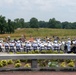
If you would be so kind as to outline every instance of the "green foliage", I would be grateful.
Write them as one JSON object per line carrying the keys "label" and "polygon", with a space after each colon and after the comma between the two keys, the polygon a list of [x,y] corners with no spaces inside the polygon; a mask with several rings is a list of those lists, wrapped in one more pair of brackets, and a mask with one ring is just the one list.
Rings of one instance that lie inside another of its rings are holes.
{"label": "green foliage", "polygon": [[75,63],[73,62],[69,62],[67,65],[70,67],[75,67]]}
{"label": "green foliage", "polygon": [[18,59],[14,61],[16,62],[14,63],[18,63],[22,62]]}
{"label": "green foliage", "polygon": [[32,50],[33,51],[29,51],[28,54],[34,54],[36,53]]}
{"label": "green foliage", "polygon": [[47,61],[45,60],[40,60],[38,61],[39,63],[40,68],[41,67],[45,67],[47,65]]}
{"label": "green foliage", "polygon": [[66,63],[75,62],[75,60],[73,59],[68,59],[64,61],[68,62]]}
{"label": "green foliage", "polygon": [[39,28],[38,20],[35,18],[31,18],[30,21],[30,27],[33,28]]}
{"label": "green foliage", "polygon": [[3,67],[3,65],[0,61],[0,67]]}
{"label": "green foliage", "polygon": [[58,52],[61,54],[64,54],[64,52],[62,51]]}
{"label": "green foliage", "polygon": [[25,67],[26,68],[31,68],[30,64],[25,64],[24,68]]}
{"label": "green foliage", "polygon": [[7,28],[6,24],[6,21],[4,16],[0,15],[0,33],[3,34],[6,32],[6,26]]}
{"label": "green foliage", "polygon": [[58,54],[58,51],[56,50],[52,52],[54,53],[52,54]]}
{"label": "green foliage", "polygon": [[1,64],[2,62],[3,66],[6,66],[8,64],[7,61],[8,60],[1,60]]}
{"label": "green foliage", "polygon": [[27,54],[27,52],[16,52],[16,54]]}
{"label": "green foliage", "polygon": [[38,54],[40,53],[39,50],[35,50],[35,53]]}
{"label": "green foliage", "polygon": [[58,62],[48,62],[48,67],[58,67]]}
{"label": "green foliage", "polygon": [[7,28],[7,32],[10,33],[14,33],[14,28],[15,30],[14,26],[14,23],[10,20],[12,19],[8,19]]}
{"label": "green foliage", "polygon": [[46,50],[43,50],[39,52],[45,54],[46,52]]}
{"label": "green foliage", "polygon": [[48,54],[52,54],[53,52],[53,50],[46,50],[47,55]]}
{"label": "green foliage", "polygon": [[9,64],[13,64],[13,60],[11,59],[9,60],[7,60],[8,65]]}
{"label": "green foliage", "polygon": [[[73,23],[69,22],[65,21],[66,22],[61,22],[55,19],[56,18],[49,19],[49,21],[48,22],[42,21],[38,21],[38,19],[34,17],[31,18],[29,22],[24,22],[26,21],[22,18],[17,18],[13,20],[15,21],[11,21],[11,19],[7,19],[9,20],[7,22],[5,18],[7,17],[0,15],[0,32],[1,34],[10,33],[14,33],[15,31],[15,29],[20,28],[37,28],[36,31],[38,34],[34,33],[36,34],[32,34],[35,36],[36,35],[40,35],[41,36],[43,32],[40,31],[40,34],[39,32],[39,28],[51,28],[56,29],[54,28],[59,29],[57,28],[62,29],[76,29],[76,22],[71,22]],[[60,33],[56,31],[52,32],[54,33],[50,32],[49,33],[51,34],[46,34],[47,32],[46,30],[46,33],[44,29],[45,34],[42,35],[48,35],[46,36],[50,35],[48,36],[52,35],[56,35],[61,36],[57,34],[58,33]],[[62,34],[61,35],[67,36],[68,35],[71,33],[68,34],[67,32],[65,33],[64,31],[65,35],[63,34],[63,31],[61,31],[60,34],[62,32]],[[30,32],[29,30],[30,34],[29,35],[33,33],[32,31]],[[73,35],[72,33],[71,35]],[[48,29],[48,31],[49,31],[49,30]],[[75,33],[74,32],[74,34],[75,34]]]}
{"label": "green foliage", "polygon": [[60,65],[60,67],[66,67],[66,63],[64,62],[63,61]]}
{"label": "green foliage", "polygon": [[21,63],[16,63],[15,66],[17,68],[21,67]]}

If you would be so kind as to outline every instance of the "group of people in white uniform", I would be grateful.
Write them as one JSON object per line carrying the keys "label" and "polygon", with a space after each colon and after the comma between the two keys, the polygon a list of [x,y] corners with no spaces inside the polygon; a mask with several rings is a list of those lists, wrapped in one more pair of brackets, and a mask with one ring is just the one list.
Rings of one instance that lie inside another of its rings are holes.
{"label": "group of people in white uniform", "polygon": [[16,40],[11,40],[10,42],[6,42],[0,41],[0,51],[1,51],[5,52],[3,51],[7,52],[13,51],[14,52],[21,51],[19,52],[24,51],[26,51],[27,52],[31,50],[35,50],[33,51],[38,50],[40,51],[45,50],[55,50],[60,51],[61,50],[65,52],[71,52],[72,43],[75,47],[76,43],[76,40],[71,41],[69,37],[67,40],[67,41],[62,40],[64,41],[53,40],[55,41],[48,41],[44,40],[46,41],[41,41],[41,39],[37,38],[39,39],[37,39],[33,41],[27,41],[27,40],[23,42],[20,40],[14,41]]}

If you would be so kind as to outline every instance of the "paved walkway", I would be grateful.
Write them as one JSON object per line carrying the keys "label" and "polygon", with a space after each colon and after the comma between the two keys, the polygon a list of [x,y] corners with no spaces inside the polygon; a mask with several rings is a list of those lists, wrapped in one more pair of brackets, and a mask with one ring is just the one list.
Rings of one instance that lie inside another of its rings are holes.
{"label": "paved walkway", "polygon": [[39,71],[35,72],[36,71],[30,72],[32,71],[15,71],[17,72],[13,71],[15,72],[0,72],[0,75],[76,75],[76,72],[54,72],[48,71],[49,72],[45,71],[47,72],[43,71],[44,72]]}

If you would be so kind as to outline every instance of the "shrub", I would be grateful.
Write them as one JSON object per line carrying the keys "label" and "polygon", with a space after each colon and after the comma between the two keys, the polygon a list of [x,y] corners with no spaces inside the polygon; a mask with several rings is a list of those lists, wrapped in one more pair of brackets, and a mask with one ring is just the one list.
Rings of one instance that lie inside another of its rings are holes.
{"label": "shrub", "polygon": [[7,65],[7,61],[5,60],[1,60],[1,64],[2,62],[3,66],[6,66]]}
{"label": "shrub", "polygon": [[29,50],[28,54],[35,54],[34,50],[30,51]]}
{"label": "shrub", "polygon": [[31,67],[30,64],[25,64],[24,68],[25,67],[26,68],[30,68]]}
{"label": "shrub", "polygon": [[3,65],[0,61],[0,67],[3,67]]}
{"label": "shrub", "polygon": [[39,60],[39,66],[44,67],[47,65],[46,60]]}
{"label": "shrub", "polygon": [[48,54],[52,54],[54,52],[51,50],[46,50],[47,55]]}
{"label": "shrub", "polygon": [[21,67],[21,63],[16,63],[15,66],[16,68]]}
{"label": "shrub", "polygon": [[21,52],[16,52],[16,54],[21,54]]}
{"label": "shrub", "polygon": [[48,67],[58,67],[58,62],[49,62],[48,65]]}
{"label": "shrub", "polygon": [[60,65],[60,67],[66,67],[66,63],[64,62],[63,61]]}
{"label": "shrub", "polygon": [[16,54],[27,54],[27,52],[16,52]]}
{"label": "shrub", "polygon": [[39,52],[39,50],[35,50],[35,53],[38,54]]}
{"label": "shrub", "polygon": [[73,59],[67,59],[66,61],[67,63],[74,62],[76,61]]}
{"label": "shrub", "polygon": [[9,60],[7,60],[8,65],[9,64],[13,64],[13,60],[11,59]]}
{"label": "shrub", "polygon": [[62,51],[60,51],[60,54],[64,54],[64,52]]}
{"label": "shrub", "polygon": [[41,53],[45,54],[46,52],[46,50],[42,50]]}
{"label": "shrub", "polygon": [[67,64],[69,65],[67,66],[71,67],[75,67],[75,63],[73,62],[71,62]]}
{"label": "shrub", "polygon": [[15,60],[15,63],[20,63],[20,60]]}
{"label": "shrub", "polygon": [[20,54],[27,54],[27,52],[20,52]]}
{"label": "shrub", "polygon": [[56,50],[57,51],[53,51],[53,54],[58,54],[58,51]]}

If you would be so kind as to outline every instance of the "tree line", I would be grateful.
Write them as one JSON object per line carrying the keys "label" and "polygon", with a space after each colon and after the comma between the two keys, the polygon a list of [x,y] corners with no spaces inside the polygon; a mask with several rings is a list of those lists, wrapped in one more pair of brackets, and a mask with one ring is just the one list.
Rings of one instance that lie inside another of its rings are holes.
{"label": "tree line", "polygon": [[38,21],[38,19],[34,17],[29,20],[31,21],[27,22],[24,22],[26,21],[22,18],[17,18],[13,20],[15,21],[13,21],[10,19],[6,20],[6,17],[1,15],[0,16],[0,34],[10,33],[14,33],[15,29],[20,28],[52,28],[65,29],[76,29],[76,22],[67,22],[69,21],[61,22],[59,21],[54,18],[50,19],[49,20],[48,22],[44,21]]}

